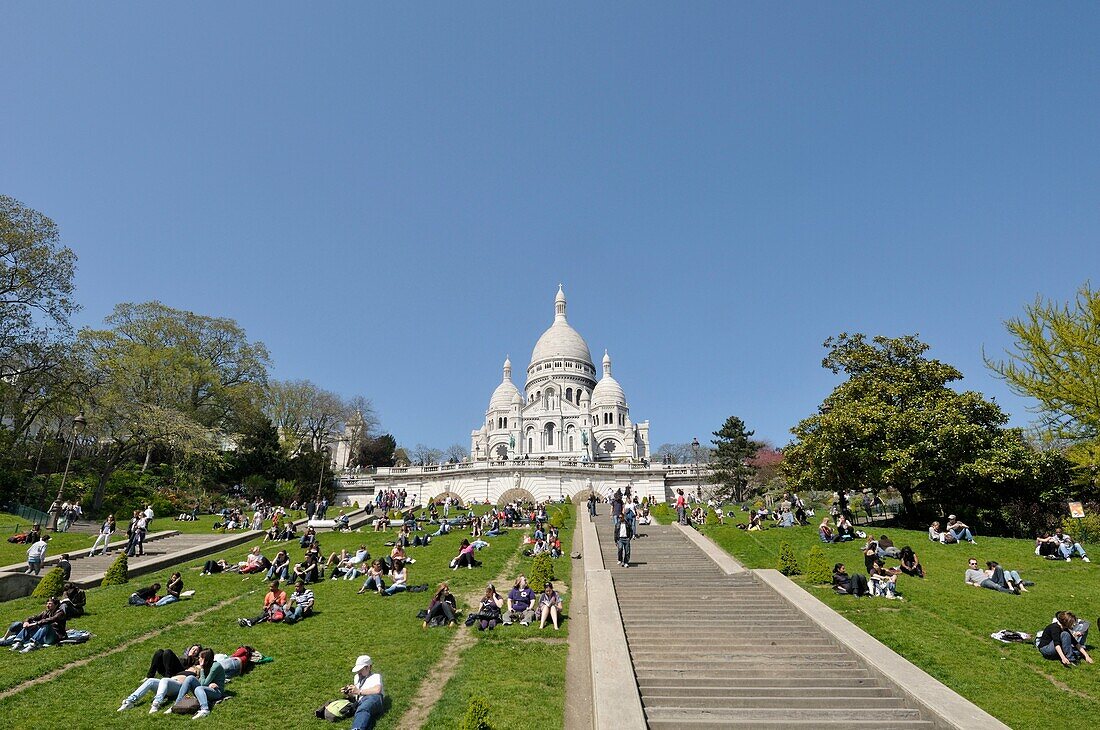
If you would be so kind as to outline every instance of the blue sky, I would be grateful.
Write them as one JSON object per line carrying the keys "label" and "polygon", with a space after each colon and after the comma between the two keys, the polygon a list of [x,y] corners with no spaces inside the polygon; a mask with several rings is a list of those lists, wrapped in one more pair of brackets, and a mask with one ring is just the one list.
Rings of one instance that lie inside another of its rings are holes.
{"label": "blue sky", "polygon": [[159,299],[168,305],[235,319],[273,351],[275,378],[307,378],[346,395],[366,394],[400,443],[468,444],[509,353],[520,373],[540,332],[550,324],[557,283],[565,283],[571,323],[585,336],[597,361],[607,347],[636,420],[650,419],[652,442],[704,440],[732,413],[779,445],[837,382],[820,364],[823,339],[840,331],[920,335],[967,376],[962,385],[994,395],[1020,426],[1029,422],[1028,403],[1011,395],[981,362],[1007,345],[1003,323],[1038,295],[1066,301],[1100,264],[1100,11],[1094,3],[826,4],[725,3],[369,4],[202,3],[188,6],[16,2],[4,4],[5,37],[0,49],[0,191],[52,216],[79,257],[80,324],[98,324],[116,302]]}

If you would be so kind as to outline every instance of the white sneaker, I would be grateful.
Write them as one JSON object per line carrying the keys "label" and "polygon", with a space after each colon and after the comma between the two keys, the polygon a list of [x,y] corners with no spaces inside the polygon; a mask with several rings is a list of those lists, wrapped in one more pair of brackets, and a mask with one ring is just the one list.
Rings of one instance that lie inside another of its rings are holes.
{"label": "white sneaker", "polygon": [[28,642],[19,652],[25,654],[33,651],[37,649],[37,645],[33,642]]}
{"label": "white sneaker", "polygon": [[22,645],[20,641],[16,641],[10,645],[10,650],[14,652],[15,651],[19,651]]}
{"label": "white sneaker", "polygon": [[168,708],[163,711],[163,714],[169,715],[172,714],[173,710],[173,704],[170,704]]}
{"label": "white sneaker", "polygon": [[133,704],[128,700],[124,700],[120,706],[117,711],[120,712],[126,711],[133,708]]}
{"label": "white sneaker", "polygon": [[1082,556],[1082,561],[1087,563],[1092,561],[1086,556]]}
{"label": "white sneaker", "polygon": [[207,716],[211,713],[208,709],[204,709],[200,708],[196,714],[192,716],[191,720],[196,720]]}
{"label": "white sneaker", "polygon": [[160,709],[160,703],[154,701],[150,707],[149,714],[156,714]]}
{"label": "white sneaker", "polygon": [[1071,562],[1071,557],[1066,557],[1065,560],[1067,562]]}

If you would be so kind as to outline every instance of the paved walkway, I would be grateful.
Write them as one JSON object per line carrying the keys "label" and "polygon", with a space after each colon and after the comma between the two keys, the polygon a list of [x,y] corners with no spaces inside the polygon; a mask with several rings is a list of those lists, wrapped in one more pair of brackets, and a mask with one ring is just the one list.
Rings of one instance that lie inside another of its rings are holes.
{"label": "paved walkway", "polygon": [[618,567],[608,518],[601,516],[596,525],[604,563],[610,569],[647,724],[650,728],[789,727],[862,727],[883,729],[933,728],[937,726],[896,687],[837,642],[750,572],[728,575],[673,525],[653,525],[643,528],[646,537],[634,542],[631,567]]}

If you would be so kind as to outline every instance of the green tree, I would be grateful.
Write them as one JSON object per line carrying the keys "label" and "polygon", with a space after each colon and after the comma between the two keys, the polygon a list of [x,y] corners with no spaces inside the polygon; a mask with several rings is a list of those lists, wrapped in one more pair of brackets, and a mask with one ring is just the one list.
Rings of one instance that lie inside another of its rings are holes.
{"label": "green tree", "polygon": [[392,435],[387,433],[363,441],[356,457],[355,465],[362,466],[386,467],[393,466],[395,454],[397,450],[397,444],[395,439]]}
{"label": "green tree", "polygon": [[1056,437],[1073,443],[1067,454],[1077,463],[1079,479],[1096,484],[1100,462],[1100,292],[1086,284],[1080,288],[1074,301],[1067,304],[1039,299],[1025,308],[1023,316],[1007,321],[1006,326],[1015,343],[1004,361],[987,360],[987,365],[1005,380],[1015,393],[1038,400],[1042,425]]}
{"label": "green tree", "polygon": [[784,450],[784,470],[794,488],[824,490],[892,487],[897,490],[911,519],[917,519],[917,503],[922,501],[937,512],[960,510],[965,506],[1001,506],[1005,501],[1005,484],[1013,483],[1036,499],[1043,488],[1043,480],[1058,471],[1055,463],[1048,469],[1037,469],[1040,461],[1018,433],[1001,428],[1008,419],[998,406],[974,391],[956,392],[949,384],[963,378],[957,368],[924,356],[929,347],[914,336],[866,339],[863,334],[842,334],[825,342],[828,352],[822,366],[848,377],[829,394],[818,411],[791,429],[796,440]]}
{"label": "green tree", "polygon": [[710,472],[706,480],[716,485],[716,495],[720,501],[731,501],[741,504],[747,497],[747,486],[755,470],[752,460],[762,444],[752,439],[754,432],[746,429],[744,422],[736,416],[730,416],[719,430],[713,433],[712,443],[715,447],[710,459]]}

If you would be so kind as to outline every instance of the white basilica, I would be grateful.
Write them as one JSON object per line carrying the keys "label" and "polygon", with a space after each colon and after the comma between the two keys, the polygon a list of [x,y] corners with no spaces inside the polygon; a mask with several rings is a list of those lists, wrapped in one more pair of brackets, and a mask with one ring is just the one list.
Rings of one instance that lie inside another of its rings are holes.
{"label": "white basilica", "polygon": [[611,374],[611,359],[605,350],[602,362],[602,377],[598,378],[586,340],[566,321],[566,296],[560,286],[554,304],[554,321],[538,340],[533,350],[523,394],[512,382],[511,360],[505,359],[502,380],[491,396],[482,427],[471,432],[471,456],[473,460],[558,459],[598,462],[623,462],[649,458],[649,423],[632,423],[623,389]]}

